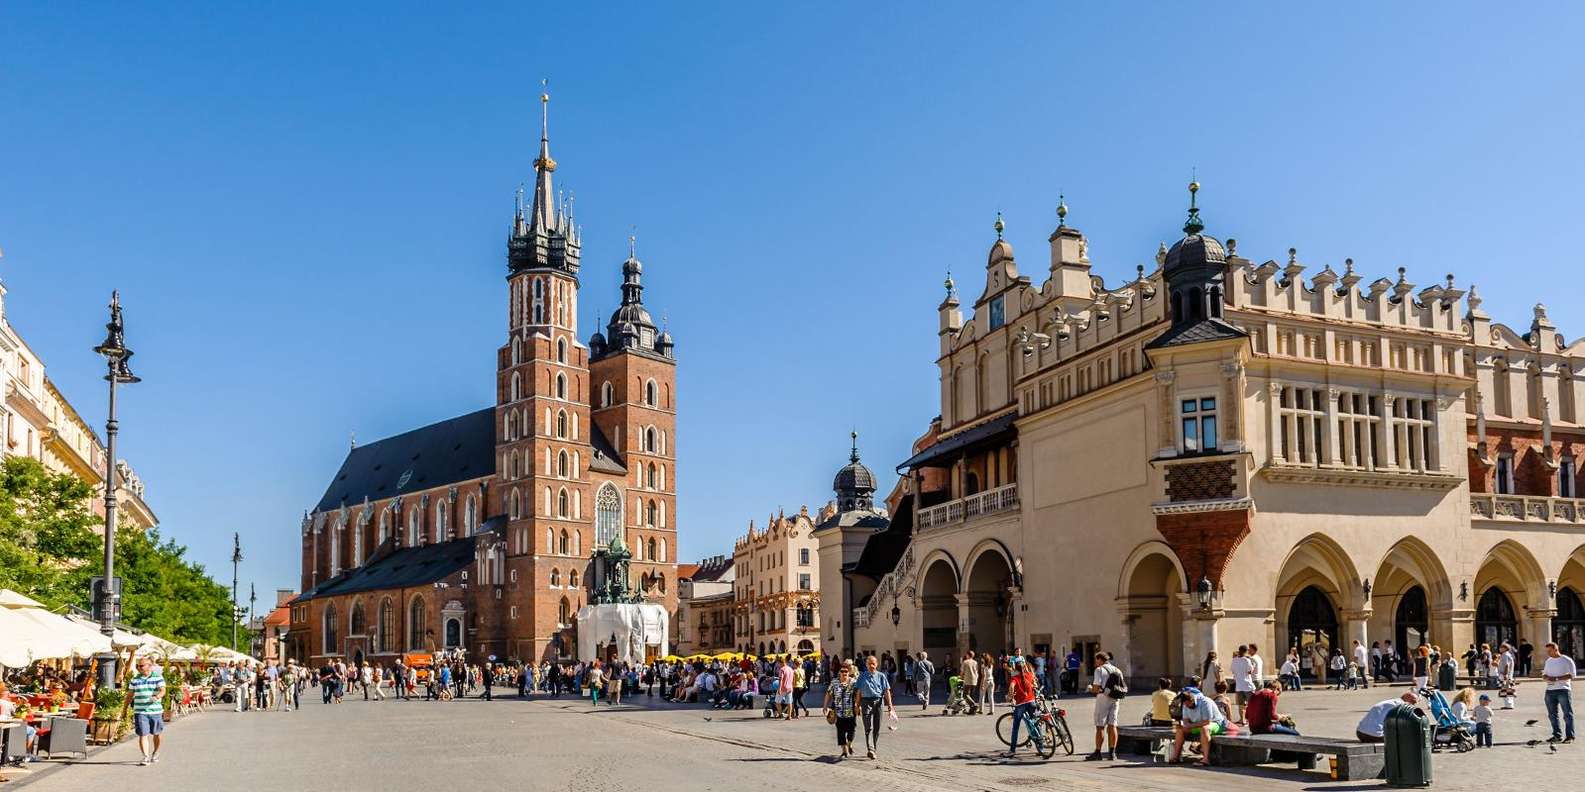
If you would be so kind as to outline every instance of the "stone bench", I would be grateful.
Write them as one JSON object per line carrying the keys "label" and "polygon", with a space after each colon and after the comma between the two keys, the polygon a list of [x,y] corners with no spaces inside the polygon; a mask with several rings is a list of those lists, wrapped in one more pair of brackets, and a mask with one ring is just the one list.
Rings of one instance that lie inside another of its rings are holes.
{"label": "stone bench", "polygon": [[1158,753],[1161,741],[1166,740],[1169,744],[1174,738],[1174,728],[1169,726],[1118,725],[1119,739],[1117,749],[1119,753],[1138,755],[1149,755]]}
{"label": "stone bench", "polygon": [[1300,769],[1314,769],[1316,754],[1330,755],[1336,758],[1338,780],[1365,780],[1377,778],[1384,769],[1384,749],[1382,745],[1341,738],[1239,733],[1213,737],[1211,743],[1211,761],[1213,765],[1243,766],[1279,762],[1294,761]]}

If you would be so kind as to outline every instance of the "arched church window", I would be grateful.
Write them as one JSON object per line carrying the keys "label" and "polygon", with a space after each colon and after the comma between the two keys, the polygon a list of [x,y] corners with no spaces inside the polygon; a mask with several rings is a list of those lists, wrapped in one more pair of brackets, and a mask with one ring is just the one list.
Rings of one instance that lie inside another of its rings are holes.
{"label": "arched church window", "polygon": [[596,496],[596,546],[608,546],[621,529],[621,498],[615,487],[608,482],[601,487]]}
{"label": "arched church window", "polygon": [[614,400],[614,386],[608,381],[603,383],[602,387],[601,404],[602,407],[610,407]]}
{"label": "arched church window", "polygon": [[567,390],[566,383],[566,378],[564,374],[558,373],[555,379],[555,396],[560,399],[565,399]]}
{"label": "arched church window", "polygon": [[565,338],[557,340],[557,362],[565,364],[567,359],[567,346]]}

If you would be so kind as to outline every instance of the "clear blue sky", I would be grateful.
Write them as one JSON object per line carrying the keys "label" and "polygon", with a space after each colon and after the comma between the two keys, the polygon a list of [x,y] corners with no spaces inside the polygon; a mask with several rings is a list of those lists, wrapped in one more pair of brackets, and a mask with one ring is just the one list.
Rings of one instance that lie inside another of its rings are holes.
{"label": "clear blue sky", "polygon": [[551,78],[553,148],[585,229],[583,328],[614,305],[629,226],[636,226],[650,307],[669,316],[680,360],[678,453],[683,558],[726,551],[751,518],[826,500],[852,426],[884,486],[937,409],[935,312],[945,268],[976,285],[999,209],[1026,271],[1041,279],[1059,190],[1101,273],[1115,283],[1179,231],[1190,169],[1198,168],[1207,228],[1258,262],[1295,247],[1314,268],[1352,256],[1367,279],[1407,267],[1411,282],[1475,281],[1495,318],[1528,327],[1531,304],[1544,298],[1565,335],[1585,333],[1578,237],[1585,212],[1585,58],[1578,5],[1515,13],[1492,4],[1335,4],[1277,16],[1262,4],[1020,5],[809,4],[708,6],[479,4],[464,13],[432,4],[74,4],[10,3],[0,23],[0,263],[11,318],[85,417],[103,423],[102,366],[89,350],[101,338],[108,291],[122,289],[140,384],[125,394],[123,450],[145,480],[164,527],[224,580],[232,531],[244,537],[243,588],[297,584],[299,515],[317,500],[348,447],[489,404],[494,350],[504,335],[504,239],[513,192],[530,174],[538,130],[538,79]]}

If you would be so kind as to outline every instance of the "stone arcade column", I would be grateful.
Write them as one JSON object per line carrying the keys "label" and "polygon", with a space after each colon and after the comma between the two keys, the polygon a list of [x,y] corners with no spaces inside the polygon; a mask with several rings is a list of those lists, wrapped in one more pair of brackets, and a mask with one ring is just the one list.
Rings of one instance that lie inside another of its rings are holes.
{"label": "stone arcade column", "polygon": [[1186,618],[1182,620],[1183,638],[1182,675],[1198,675],[1202,673],[1201,665],[1208,652],[1214,651],[1218,652],[1218,661],[1226,672],[1230,655],[1225,656],[1218,646],[1218,626],[1225,613],[1218,605],[1209,610],[1197,607],[1192,595],[1182,594],[1178,596]]}
{"label": "stone arcade column", "polygon": [[[959,658],[969,650],[971,636],[973,629],[970,595],[966,593],[958,593],[955,597],[957,608],[957,640],[955,654]],[[933,662],[940,664],[944,658],[931,658]]]}
{"label": "stone arcade column", "polygon": [[1553,640],[1552,623],[1557,614],[1556,608],[1527,608],[1526,612],[1528,632],[1521,630],[1520,638],[1529,640],[1535,648],[1531,663],[1533,675],[1538,673],[1546,658],[1544,645]]}
{"label": "stone arcade column", "polygon": [[[1370,643],[1368,628],[1369,623],[1374,611],[1368,607],[1363,609],[1353,610],[1345,610],[1340,614],[1344,622],[1341,638],[1342,648],[1348,660],[1353,661],[1353,642],[1357,641],[1368,650]],[[1369,675],[1369,668],[1361,670],[1362,674]]]}

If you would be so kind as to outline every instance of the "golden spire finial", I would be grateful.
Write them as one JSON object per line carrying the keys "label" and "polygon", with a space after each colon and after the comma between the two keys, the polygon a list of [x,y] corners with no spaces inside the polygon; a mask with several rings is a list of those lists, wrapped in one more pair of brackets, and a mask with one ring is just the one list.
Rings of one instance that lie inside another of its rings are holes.
{"label": "golden spire finial", "polygon": [[1059,193],[1059,203],[1056,209],[1056,212],[1059,218],[1059,227],[1065,227],[1065,219],[1068,213],[1068,208],[1065,203],[1065,197]]}

